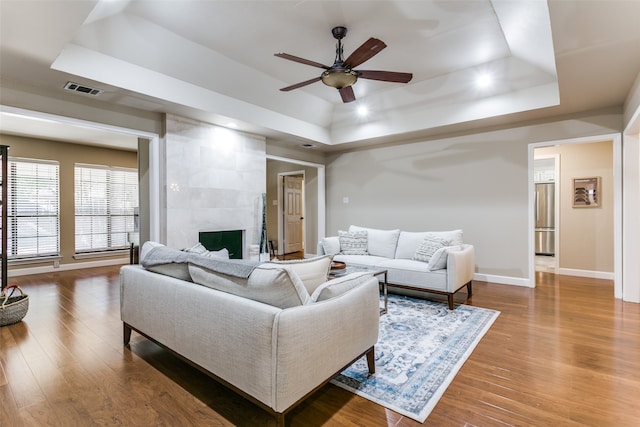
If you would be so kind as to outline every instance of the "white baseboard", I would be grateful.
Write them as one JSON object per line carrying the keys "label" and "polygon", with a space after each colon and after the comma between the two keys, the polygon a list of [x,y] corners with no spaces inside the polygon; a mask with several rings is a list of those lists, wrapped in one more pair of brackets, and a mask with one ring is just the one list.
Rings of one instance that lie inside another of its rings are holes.
{"label": "white baseboard", "polygon": [[96,261],[78,262],[79,263],[61,264],[57,268],[52,265],[12,269],[8,271],[8,277],[15,277],[27,275],[47,273],[53,273],[61,271],[65,271],[89,268],[99,267],[128,264],[130,259],[127,257],[116,258]]}
{"label": "white baseboard", "polygon": [[556,270],[556,274],[575,276],[582,277],[599,279],[614,280],[615,276],[613,272],[605,272],[599,271],[583,270],[563,268],[559,268]]}
{"label": "white baseboard", "polygon": [[494,283],[501,284],[519,286],[534,288],[535,284],[528,279],[524,278],[519,278],[506,276],[492,275],[487,274],[475,273],[473,279],[475,280]]}

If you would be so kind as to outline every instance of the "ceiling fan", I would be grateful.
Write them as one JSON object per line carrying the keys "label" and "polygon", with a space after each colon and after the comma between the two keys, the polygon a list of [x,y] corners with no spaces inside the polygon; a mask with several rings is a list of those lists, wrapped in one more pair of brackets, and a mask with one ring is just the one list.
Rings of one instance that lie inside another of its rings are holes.
{"label": "ceiling fan", "polygon": [[408,83],[412,78],[412,73],[395,72],[387,71],[355,70],[354,68],[373,57],[386,47],[385,43],[375,38],[370,38],[360,46],[344,61],[343,56],[343,48],[341,40],[347,35],[347,27],[337,26],[332,29],[333,37],[338,40],[334,64],[329,66],[285,53],[275,53],[277,57],[312,66],[325,69],[320,76],[315,78],[282,88],[281,91],[289,91],[320,81],[327,85],[338,89],[344,103],[352,102],[356,99],[352,86],[359,78],[400,83]]}

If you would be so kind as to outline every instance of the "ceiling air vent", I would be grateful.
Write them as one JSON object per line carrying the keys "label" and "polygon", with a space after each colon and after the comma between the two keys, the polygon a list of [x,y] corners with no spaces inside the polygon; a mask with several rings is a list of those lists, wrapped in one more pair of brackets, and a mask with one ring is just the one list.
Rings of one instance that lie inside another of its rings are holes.
{"label": "ceiling air vent", "polygon": [[71,91],[78,92],[89,95],[96,96],[100,95],[104,91],[100,89],[93,88],[76,83],[71,82],[67,82],[64,88]]}

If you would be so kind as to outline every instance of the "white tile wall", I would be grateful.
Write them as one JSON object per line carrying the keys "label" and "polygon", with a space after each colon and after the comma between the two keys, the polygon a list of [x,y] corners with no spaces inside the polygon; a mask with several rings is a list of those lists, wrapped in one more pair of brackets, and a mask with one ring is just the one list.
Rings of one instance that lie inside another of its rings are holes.
{"label": "white tile wall", "polygon": [[266,138],[247,134],[201,122],[167,114],[165,139],[166,151],[165,187],[166,194],[166,245],[177,248],[189,247],[196,243],[199,231],[245,230],[244,257],[248,256],[249,245],[258,244],[261,218],[261,194],[266,191]]}

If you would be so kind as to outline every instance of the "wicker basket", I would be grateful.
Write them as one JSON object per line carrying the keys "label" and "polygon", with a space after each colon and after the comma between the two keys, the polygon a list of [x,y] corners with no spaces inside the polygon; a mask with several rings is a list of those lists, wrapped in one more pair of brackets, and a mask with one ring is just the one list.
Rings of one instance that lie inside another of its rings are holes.
{"label": "wicker basket", "polygon": [[[21,321],[25,316],[28,310],[29,302],[28,295],[24,294],[21,288],[16,285],[9,285],[4,289],[0,295],[0,326],[10,325]],[[13,296],[13,294],[16,289],[20,292],[20,296]]]}

